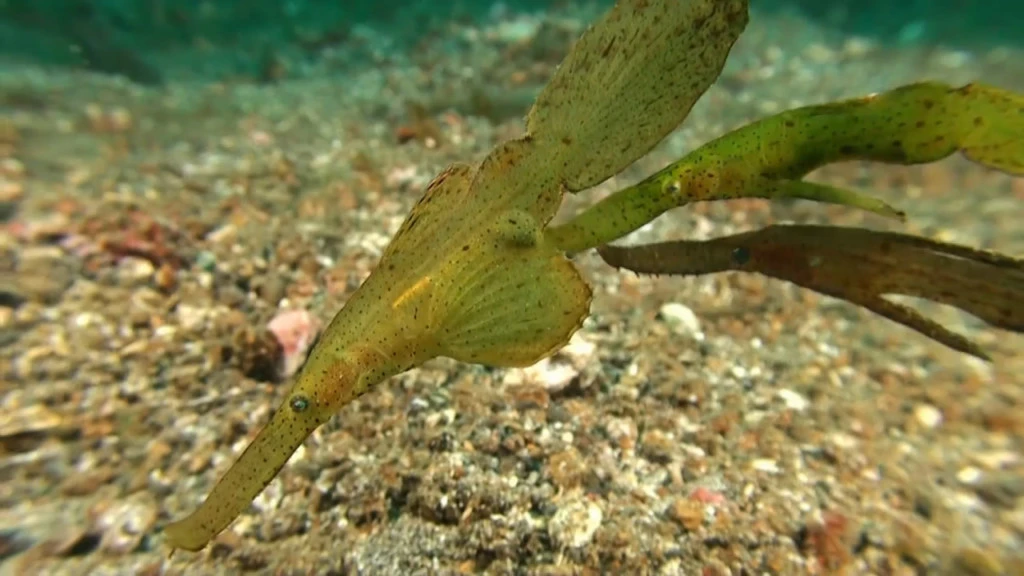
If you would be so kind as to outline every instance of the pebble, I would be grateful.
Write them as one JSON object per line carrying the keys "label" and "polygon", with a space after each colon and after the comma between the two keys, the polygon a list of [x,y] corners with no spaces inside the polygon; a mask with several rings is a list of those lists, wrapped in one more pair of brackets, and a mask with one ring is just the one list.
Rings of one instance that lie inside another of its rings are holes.
{"label": "pebble", "polygon": [[565,389],[579,374],[579,370],[570,363],[554,361],[550,358],[545,358],[535,364],[522,370],[522,378],[518,378],[514,372],[510,372],[505,380],[505,384],[513,384],[517,380],[524,380],[541,386],[550,393],[556,393]]}
{"label": "pebble", "polygon": [[683,304],[673,302],[664,304],[659,311],[660,316],[676,334],[690,337],[696,339],[702,339],[701,324],[699,319],[692,309]]}
{"label": "pebble", "polygon": [[185,303],[179,303],[175,310],[177,318],[178,324],[182,329],[189,331],[196,331],[200,330],[205,326],[207,321],[211,316],[212,312],[209,308]]}
{"label": "pebble", "polygon": [[758,471],[774,474],[780,473],[780,469],[775,459],[762,458],[753,460],[751,463],[752,468]]}
{"label": "pebble", "polygon": [[1001,470],[1016,464],[1020,459],[1018,453],[1010,450],[991,450],[972,454],[972,460],[987,470]]}
{"label": "pebble", "polygon": [[596,344],[585,338],[580,332],[576,332],[571,338],[569,343],[557,353],[561,356],[565,356],[576,368],[581,368],[589,364],[595,353],[597,348]]}
{"label": "pebble", "polygon": [[706,513],[704,504],[698,501],[685,498],[679,498],[669,508],[669,516],[681,526],[688,531],[694,531],[700,528],[704,521]]}
{"label": "pebble", "polygon": [[137,549],[143,538],[151,529],[154,525],[157,517],[157,510],[153,503],[145,493],[139,493],[134,496],[102,506],[94,525],[95,529],[102,533],[100,545],[101,549],[118,554],[127,554]]}
{"label": "pebble", "polygon": [[17,401],[14,394],[10,394],[0,406],[4,409],[0,410],[0,439],[34,433],[38,433],[56,429],[62,424],[63,420],[59,414],[39,404],[32,404],[24,406],[17,406]]}
{"label": "pebble", "polygon": [[605,423],[605,428],[609,438],[621,448],[628,448],[635,445],[638,435],[638,429],[634,419],[623,417],[611,417]]}
{"label": "pebble", "polygon": [[992,554],[977,548],[965,548],[956,552],[954,558],[954,567],[955,573],[965,576],[997,576],[1005,574],[1002,563]]}
{"label": "pebble", "polygon": [[973,466],[968,466],[959,470],[956,475],[956,480],[962,484],[968,484],[968,485],[977,483],[981,478],[982,474],[981,470]]}
{"label": "pebble", "polygon": [[972,483],[973,489],[984,501],[990,505],[1008,509],[1013,509],[1017,501],[1024,496],[1024,477],[1015,472],[1003,471],[983,474],[977,482]]}
{"label": "pebble", "polygon": [[804,411],[809,407],[810,403],[804,396],[790,389],[779,389],[776,394],[784,403],[788,408],[797,411]]}
{"label": "pebble", "polygon": [[55,303],[71,285],[75,278],[77,272],[66,257],[61,249],[53,246],[27,247],[20,253],[17,273],[17,289],[24,298],[46,303]]}
{"label": "pebble", "polygon": [[930,429],[938,427],[942,423],[943,417],[942,412],[935,406],[928,404],[918,404],[914,410],[914,415],[917,421],[923,426]]}
{"label": "pebble", "polygon": [[590,543],[603,520],[603,512],[595,503],[579,500],[560,507],[551,519],[548,525],[548,533],[556,544],[563,548],[580,548]]}
{"label": "pebble", "polygon": [[144,258],[132,257],[124,257],[118,264],[118,276],[121,283],[126,286],[131,286],[140,285],[149,281],[156,271],[155,267],[152,262]]}

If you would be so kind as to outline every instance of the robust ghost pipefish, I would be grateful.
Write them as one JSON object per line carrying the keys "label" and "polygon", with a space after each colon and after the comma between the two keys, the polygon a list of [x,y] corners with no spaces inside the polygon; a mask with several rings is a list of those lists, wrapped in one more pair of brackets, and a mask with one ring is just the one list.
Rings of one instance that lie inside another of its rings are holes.
{"label": "robust ghost pipefish", "polygon": [[[527,114],[525,136],[498,144],[479,164],[453,164],[433,180],[393,238],[377,266],[327,326],[279,408],[194,512],[164,528],[165,541],[171,549],[201,550],[251,504],[308,436],[353,400],[386,379],[439,356],[498,367],[529,366],[563,347],[589,314],[592,291],[565,253],[597,247],[615,240],[672,207],[691,201],[744,197],[806,197],[898,216],[898,210],[864,195],[800,181],[812,165],[855,155],[823,134],[820,121],[796,114],[789,120],[810,123],[797,131],[780,119],[708,144],[644,183],[613,195],[561,227],[548,228],[566,193],[580,193],[612,177],[649,152],[684,120],[695,103],[721,74],[726,58],[748,22],[747,0],[620,0],[581,36]],[[957,148],[968,149],[960,133],[912,131],[901,134],[907,143],[922,143],[906,150],[922,162],[941,156],[924,142],[938,135],[957,139]],[[972,148],[1020,164],[1020,144],[991,137]],[[912,120],[933,128],[937,118],[968,101],[945,98],[934,108],[916,112]],[[773,155],[755,145],[769,138],[791,155]],[[829,156],[814,156],[806,135],[815,134]],[[868,136],[854,141],[865,154]],[[923,92],[909,89],[912,102]],[[982,115],[983,124],[999,118]],[[761,170],[749,171],[752,159]]]}
{"label": "robust ghost pipefish", "polygon": [[544,237],[543,229],[556,212],[566,191],[577,192],[609,178],[646,153],[679,124],[696,101],[719,76],[730,49],[748,22],[746,0],[621,0],[581,37],[527,115],[527,135],[498,145],[479,165],[455,164],[432,182],[390,243],[376,269],[330,322],[280,407],[194,513],[165,527],[165,542],[173,549],[200,550],[242,513],[284,465],[300,444],[342,407],[383,380],[438,356],[497,366],[527,366],[563,347],[589,313],[591,290],[561,250]]}

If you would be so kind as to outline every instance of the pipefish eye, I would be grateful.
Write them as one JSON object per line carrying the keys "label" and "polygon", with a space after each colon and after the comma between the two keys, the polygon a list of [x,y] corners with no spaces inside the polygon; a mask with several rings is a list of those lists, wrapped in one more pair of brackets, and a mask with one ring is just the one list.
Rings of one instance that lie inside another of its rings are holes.
{"label": "pipefish eye", "polygon": [[309,408],[310,402],[306,396],[302,395],[295,395],[290,399],[289,404],[290,408],[296,413],[301,413],[305,411]]}
{"label": "pipefish eye", "polygon": [[749,249],[742,247],[737,247],[732,251],[731,256],[733,263],[741,266],[747,264],[750,260],[751,257]]}

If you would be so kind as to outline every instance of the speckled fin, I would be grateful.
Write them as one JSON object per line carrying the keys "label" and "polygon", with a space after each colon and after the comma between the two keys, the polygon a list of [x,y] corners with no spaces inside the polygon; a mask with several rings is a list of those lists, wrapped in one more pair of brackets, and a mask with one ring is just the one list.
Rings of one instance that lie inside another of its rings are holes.
{"label": "speckled fin", "polygon": [[507,141],[495,147],[482,162],[473,179],[472,192],[464,209],[470,217],[485,219],[496,213],[512,210],[521,210],[529,214],[542,226],[550,221],[560,206],[564,190],[548,158],[536,148],[530,137]]}
{"label": "speckled fin", "polygon": [[720,75],[730,49],[748,23],[747,0],[621,0],[582,36],[538,98],[527,119],[527,129],[537,149],[550,163],[570,192],[584,190],[608,179],[647,153],[683,121],[694,104]]}
{"label": "speckled fin", "polygon": [[1024,95],[1015,93],[984,85],[972,84],[959,89],[967,103],[968,115],[975,128],[964,140],[962,147],[965,156],[978,163],[1016,175],[1024,175]]}
{"label": "speckled fin", "polygon": [[442,355],[461,361],[496,366],[529,366],[565,345],[589,313],[591,291],[573,264],[552,249],[547,256],[536,253],[540,248],[533,247],[510,255],[502,254],[500,260],[479,267],[471,282],[459,287],[459,293],[450,296],[457,304],[443,324],[441,340]]}
{"label": "speckled fin", "polygon": [[411,211],[386,249],[381,261],[382,265],[404,266],[426,261],[429,254],[437,253],[439,245],[448,235],[446,229],[457,223],[463,213],[459,209],[466,201],[470,186],[473,166],[461,162],[449,166],[429,184],[423,195]]}

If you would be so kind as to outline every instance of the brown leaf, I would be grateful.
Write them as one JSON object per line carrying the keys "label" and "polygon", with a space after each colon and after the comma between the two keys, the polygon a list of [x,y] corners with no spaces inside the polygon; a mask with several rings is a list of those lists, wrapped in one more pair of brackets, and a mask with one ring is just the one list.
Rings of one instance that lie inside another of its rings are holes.
{"label": "brown leaf", "polygon": [[774,225],[756,231],[704,241],[676,241],[632,247],[605,246],[598,251],[607,264],[641,273],[684,275],[699,275],[732,270],[759,273],[796,284],[864,307],[915,330],[949,347],[985,359],[989,358],[977,345],[906,306],[885,298],[887,294],[918,297],[959,308],[995,327],[1016,332],[1024,332],[1024,260],[1008,256],[910,235],[858,228],[806,225]]}

